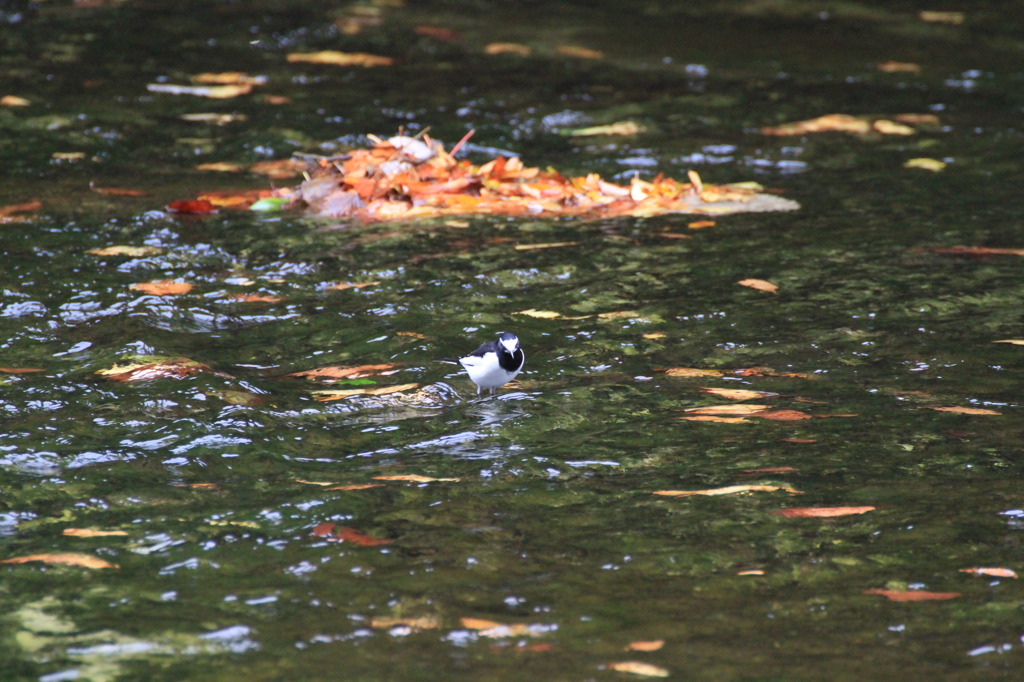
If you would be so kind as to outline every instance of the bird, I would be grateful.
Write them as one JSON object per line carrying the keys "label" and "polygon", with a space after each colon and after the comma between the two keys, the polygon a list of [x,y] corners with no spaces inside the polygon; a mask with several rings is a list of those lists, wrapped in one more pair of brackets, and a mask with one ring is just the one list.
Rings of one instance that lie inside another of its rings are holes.
{"label": "bird", "polygon": [[504,332],[496,340],[484,343],[474,351],[459,358],[441,358],[440,361],[462,366],[476,385],[478,396],[485,387],[493,395],[495,389],[509,382],[519,374],[525,364],[525,354],[516,335],[510,332]]}

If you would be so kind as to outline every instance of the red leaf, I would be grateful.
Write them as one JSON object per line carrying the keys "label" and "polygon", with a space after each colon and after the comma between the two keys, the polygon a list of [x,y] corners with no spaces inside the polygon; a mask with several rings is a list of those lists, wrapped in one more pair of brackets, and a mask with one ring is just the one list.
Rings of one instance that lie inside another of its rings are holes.
{"label": "red leaf", "polygon": [[870,506],[849,506],[847,507],[794,507],[781,509],[771,512],[772,514],[788,518],[814,518],[833,517],[851,515],[859,515],[876,509],[876,507]]}
{"label": "red leaf", "polygon": [[175,201],[168,205],[167,209],[172,212],[183,214],[208,214],[216,212],[216,208],[213,203],[208,200],[182,200]]}
{"label": "red leaf", "polygon": [[383,538],[379,538],[368,535],[352,528],[337,525],[331,522],[324,522],[317,525],[313,530],[314,535],[331,541],[344,542],[352,542],[361,546],[376,546],[390,544],[391,540]]}

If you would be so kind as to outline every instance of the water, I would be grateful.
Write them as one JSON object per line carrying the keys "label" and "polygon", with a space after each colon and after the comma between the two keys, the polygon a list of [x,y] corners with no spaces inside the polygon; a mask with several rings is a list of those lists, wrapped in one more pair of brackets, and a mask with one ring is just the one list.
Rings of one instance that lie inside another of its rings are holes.
{"label": "water", "polygon": [[[5,6],[4,91],[30,100],[29,107],[0,107],[5,170],[0,206],[40,199],[44,208],[0,229],[5,261],[0,317],[0,366],[43,371],[0,375],[1,558],[76,553],[118,565],[103,569],[38,562],[3,565],[4,679],[157,679],[562,680],[638,678],[613,664],[646,663],[678,680],[1018,679],[1024,627],[1016,579],[963,573],[962,568],[1021,568],[1020,346],[994,342],[1021,338],[1019,257],[953,255],[928,250],[962,245],[1019,248],[1020,64],[1014,17],[980,6],[960,26],[919,22],[915,3],[840,5],[827,15],[785,3],[768,12],[742,2],[683,9],[671,3],[480,6],[457,2],[379,8],[381,24],[345,36],[353,7],[271,3],[39,5],[18,21]],[[208,191],[266,188],[291,181],[195,170],[198,163],[286,158],[293,150],[330,154],[403,125],[452,143],[473,127],[479,157],[510,148],[532,165],[619,179],[696,169],[709,183],[754,179],[803,204],[798,213],[727,216],[698,231],[688,216],[584,222],[469,217],[467,227],[434,220],[383,225],[332,224],[291,215],[172,216],[163,206]],[[528,361],[518,384],[480,401],[466,375],[433,359],[468,351],[507,328],[522,338]],[[915,135],[764,137],[758,128],[830,113],[938,116]],[[222,100],[148,93],[146,85],[231,69],[269,77],[252,95]],[[745,401],[808,414],[798,421],[693,422],[687,409],[732,403],[701,388],[744,388],[776,394]],[[96,372],[151,356],[191,359],[209,369],[180,378],[120,383]],[[364,70],[286,63],[285,54],[326,48],[399,57],[397,66]],[[396,373],[338,386],[287,376],[310,368],[394,363]],[[632,119],[649,127],[637,137],[566,139],[558,129]],[[711,489],[740,484],[786,486],[799,491],[671,498],[654,491]],[[789,519],[772,513],[790,507],[875,506],[864,515]],[[415,390],[318,402],[313,391],[412,384]],[[193,284],[191,292],[158,298],[128,287],[165,278]],[[871,590],[960,593],[947,601],[893,602]],[[136,257],[88,254],[109,245],[157,246],[161,251]],[[484,55],[485,44],[528,43],[531,56]],[[184,121],[183,113],[245,114],[224,126]],[[921,73],[880,73],[872,65],[886,60],[919,62]],[[559,44],[603,50],[599,61],[557,55]],[[915,156],[947,160],[940,174],[901,166]],[[458,30],[455,42],[415,33],[423,24]],[[90,185],[147,190],[142,198],[94,193]],[[722,370],[719,377],[670,377],[668,368]],[[774,281],[775,295],[737,285],[746,277]],[[945,413],[935,407],[975,408],[996,414]],[[575,243],[521,252],[514,244]],[[55,152],[85,152],[79,161],[52,158]],[[67,528],[122,534],[67,536]]]}

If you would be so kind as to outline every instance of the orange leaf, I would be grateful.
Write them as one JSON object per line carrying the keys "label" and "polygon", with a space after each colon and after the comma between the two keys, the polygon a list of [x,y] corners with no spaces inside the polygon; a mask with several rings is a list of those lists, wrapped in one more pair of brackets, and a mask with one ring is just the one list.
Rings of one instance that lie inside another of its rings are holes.
{"label": "orange leaf", "polygon": [[230,295],[229,299],[240,302],[260,302],[275,303],[285,300],[281,297],[268,295],[254,294],[239,293]]}
{"label": "orange leaf", "polygon": [[50,564],[56,564],[76,566],[93,569],[108,568],[119,568],[119,566],[90,555],[74,553],[45,553],[0,560],[0,563],[18,564],[38,561]]}
{"label": "orange leaf", "polygon": [[147,192],[140,190],[126,188],[108,187],[101,187],[97,186],[93,183],[90,183],[90,190],[97,193],[105,195],[120,196],[139,197],[148,196]]}
{"label": "orange leaf", "polygon": [[460,621],[463,627],[473,630],[484,630],[502,626],[503,624],[498,622],[482,619],[464,617],[460,619]]}
{"label": "orange leaf", "polygon": [[300,62],[341,66],[360,66],[365,67],[388,66],[394,64],[395,60],[391,58],[364,53],[346,53],[330,50],[311,53],[292,53],[287,55],[287,61],[291,63]]}
{"label": "orange leaf", "polygon": [[328,490],[350,491],[367,489],[379,487],[383,487],[383,484],[348,484],[350,485],[334,486],[326,488]]}
{"label": "orange leaf", "polygon": [[702,220],[700,221],[695,221],[688,223],[688,228],[693,229],[700,229],[715,226],[716,222],[712,220]]}
{"label": "orange leaf", "polygon": [[686,409],[685,412],[689,413],[707,415],[753,415],[769,409],[769,405],[740,403],[734,404],[708,406]]}
{"label": "orange leaf", "polygon": [[790,518],[820,518],[862,514],[876,509],[876,507],[870,506],[849,506],[847,507],[793,507],[776,510],[771,512],[774,515]]}
{"label": "orange leaf", "polygon": [[560,45],[556,47],[556,52],[559,54],[572,57],[587,59],[603,59],[603,52],[580,46],[566,45]]}
{"label": "orange leaf", "polygon": [[776,421],[794,421],[808,419],[812,419],[811,415],[795,410],[769,410],[750,415],[758,418]]}
{"label": "orange leaf", "polygon": [[17,213],[33,212],[42,208],[42,203],[37,200],[12,205],[0,206],[0,219],[8,218]]}
{"label": "orange leaf", "polygon": [[350,542],[362,546],[376,546],[390,544],[392,541],[388,539],[373,537],[359,531],[350,527],[340,526],[330,522],[324,522],[316,526],[312,531],[315,536],[322,537],[330,541],[345,542]]}
{"label": "orange leaf", "polygon": [[740,285],[766,292],[774,293],[779,289],[778,285],[768,281],[760,279],[755,279],[751,278],[749,279],[744,279],[737,282]]}
{"label": "orange leaf", "polygon": [[182,282],[176,282],[172,280],[162,280],[145,283],[137,283],[129,286],[130,289],[141,291],[147,294],[159,296],[172,295],[178,295],[188,293],[193,288],[193,284]]}
{"label": "orange leaf", "polygon": [[670,671],[663,667],[643,662],[635,661],[621,661],[607,663],[609,669],[621,672],[648,677],[653,677],[664,678],[669,676]]}
{"label": "orange leaf", "polygon": [[982,575],[1009,578],[1017,578],[1018,574],[1013,570],[1005,568],[966,568],[964,569],[959,569],[960,572],[971,573],[977,575]]}
{"label": "orange leaf", "polygon": [[802,494],[803,491],[796,490],[791,487],[784,485],[735,485],[715,489],[697,490],[682,491],[684,490],[668,490],[656,491],[651,494],[675,497],[704,496],[714,496],[753,492],[765,492],[782,491],[794,494]]}
{"label": "orange leaf", "polygon": [[768,392],[743,389],[733,389],[710,387],[701,387],[700,391],[706,393],[729,399],[739,400],[754,399],[768,397],[776,395]]}
{"label": "orange leaf", "polygon": [[737,576],[761,576],[765,575],[765,571],[758,569],[752,569],[748,570],[742,571],[736,573]]}
{"label": "orange leaf", "polygon": [[953,599],[959,597],[962,593],[954,592],[932,592],[920,590],[893,590],[876,588],[862,590],[862,594],[883,596],[892,601],[903,602],[932,601],[940,601]]}
{"label": "orange leaf", "polygon": [[379,375],[385,376],[399,372],[399,366],[393,363],[384,364],[370,364],[351,367],[345,367],[331,366],[292,373],[285,376],[312,379],[323,379],[362,378]]}
{"label": "orange leaf", "polygon": [[358,395],[384,395],[401,392],[418,387],[417,383],[409,383],[400,385],[371,388],[367,388],[340,390],[326,390],[314,392],[314,399],[321,402],[326,402],[350,397]]}
{"label": "orange leaf", "polygon": [[63,530],[63,535],[67,536],[84,537],[96,537],[119,536],[127,536],[128,532],[119,530],[115,531],[106,531],[97,529],[81,528],[67,528]]}
{"label": "orange leaf", "polygon": [[988,409],[980,408],[960,407],[953,406],[949,407],[930,407],[928,408],[936,411],[954,413],[974,415],[1000,415],[1001,413],[997,411]]}
{"label": "orange leaf", "polygon": [[28,368],[20,368],[0,367],[0,373],[15,374],[19,374],[39,372],[45,371],[44,369]]}
{"label": "orange leaf", "polygon": [[664,640],[651,640],[647,641],[636,641],[630,642],[626,648],[627,650],[642,651],[649,652],[659,650],[664,646]]}
{"label": "orange leaf", "polygon": [[525,45],[518,43],[490,43],[484,47],[484,53],[489,55],[506,54],[513,54],[525,57],[531,53],[531,48]]}

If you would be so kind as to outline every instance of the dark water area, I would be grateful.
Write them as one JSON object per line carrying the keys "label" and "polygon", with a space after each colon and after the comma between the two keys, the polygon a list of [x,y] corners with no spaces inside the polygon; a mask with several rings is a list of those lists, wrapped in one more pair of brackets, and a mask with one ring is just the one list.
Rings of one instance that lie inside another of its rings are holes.
{"label": "dark water area", "polygon": [[[14,680],[822,680],[1019,680],[1024,674],[1024,594],[1012,572],[1024,569],[1024,430],[1020,419],[1024,284],[1021,185],[1024,17],[1011,3],[972,3],[963,16],[921,20],[931,3],[416,2],[127,2],[0,2],[0,98],[0,150],[0,208],[39,201],[0,224],[0,581],[0,678]],[[204,217],[171,213],[166,205],[207,192],[238,192],[297,184],[245,171],[252,163],[368,146],[366,135],[429,129],[449,147],[474,128],[466,153],[476,162],[514,152],[528,165],[620,181],[697,171],[707,183],[754,181],[802,205],[797,212],[724,215],[698,230],[691,215],[593,220],[469,216],[370,224],[228,209]],[[527,364],[516,382],[480,399],[467,375],[435,359],[464,353],[510,329],[523,341]],[[773,137],[761,129],[835,113],[910,124],[911,134],[827,132]],[[236,71],[266,78],[247,94],[221,99],[156,92],[149,86],[192,85],[192,75]],[[287,54],[323,50],[391,56],[394,65],[366,68],[288,62]],[[119,382],[103,371],[176,358],[203,365],[178,377]],[[389,371],[327,383],[288,375],[313,368],[394,365]],[[635,136],[567,137],[565,130],[629,120],[644,126]],[[776,418],[702,414],[693,409],[763,404]],[[186,294],[158,296],[129,287],[162,279],[192,284]],[[786,517],[794,508],[869,508],[834,517]],[[670,497],[656,491],[709,491],[739,485],[763,486],[745,493]],[[487,54],[492,43],[515,43],[530,53]],[[151,247],[125,256],[90,253],[114,246]],[[940,172],[903,165],[922,157],[945,163]],[[368,391],[326,403],[316,390]],[[775,294],[737,284],[745,278],[776,283]],[[140,189],[143,197],[95,192],[95,188]],[[233,173],[196,168],[213,162],[238,164]],[[722,388],[758,391],[742,400],[721,395]],[[913,63],[917,70],[882,71],[884,62]]]}

